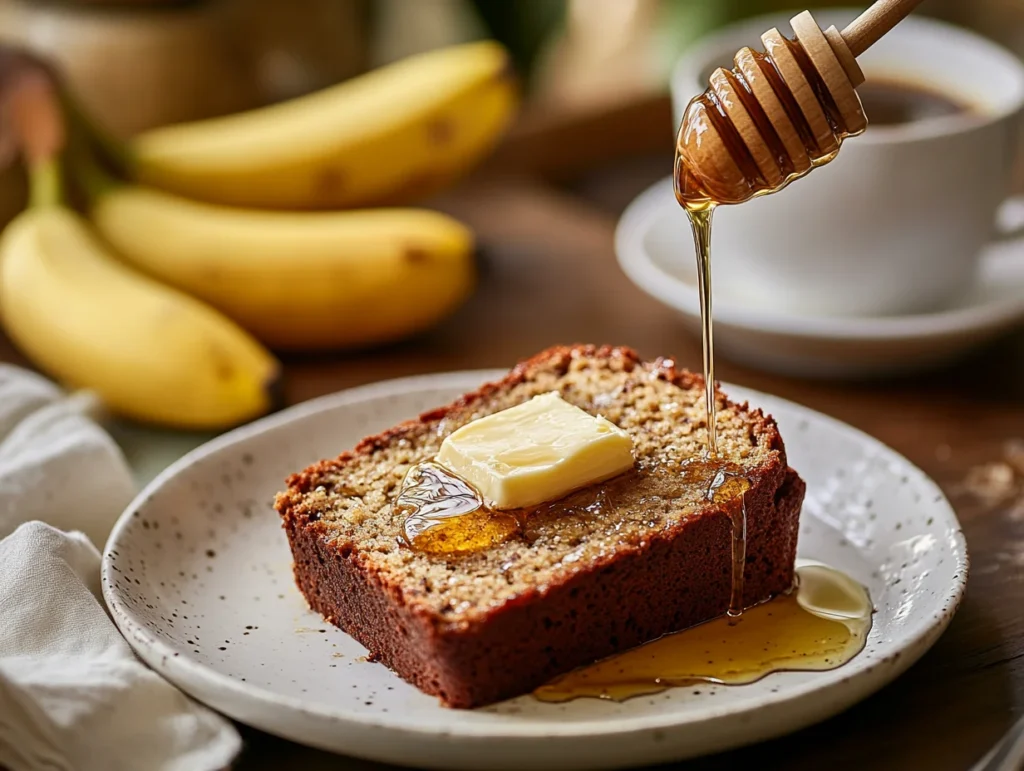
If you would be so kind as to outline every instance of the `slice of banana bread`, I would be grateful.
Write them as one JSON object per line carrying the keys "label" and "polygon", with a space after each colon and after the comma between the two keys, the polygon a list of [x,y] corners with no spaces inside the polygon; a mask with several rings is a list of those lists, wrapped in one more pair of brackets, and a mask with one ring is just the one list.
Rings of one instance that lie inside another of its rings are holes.
{"label": "slice of banana bread", "polygon": [[[791,588],[804,483],[787,465],[783,443],[774,421],[759,410],[731,403],[719,393],[719,450],[750,485],[744,496],[708,501],[708,479],[694,484],[692,461],[704,451],[706,422],[702,377],[676,369],[670,359],[645,362],[625,348],[576,346],[552,348],[518,365],[506,378],[360,443],[355,449],[294,475],[276,501],[292,549],[296,582],[312,608],[365,645],[372,656],[450,707],[473,707],[522,694],[573,668],[723,614],[730,604],[733,516],[745,503],[746,543],[743,602],[747,607]],[[436,455],[443,438],[464,423],[551,391],[592,414],[600,414],[631,434],[637,463],[632,471],[521,514],[522,529],[509,540],[473,554],[448,557],[414,551],[402,542],[403,516],[392,507],[407,469]]]}

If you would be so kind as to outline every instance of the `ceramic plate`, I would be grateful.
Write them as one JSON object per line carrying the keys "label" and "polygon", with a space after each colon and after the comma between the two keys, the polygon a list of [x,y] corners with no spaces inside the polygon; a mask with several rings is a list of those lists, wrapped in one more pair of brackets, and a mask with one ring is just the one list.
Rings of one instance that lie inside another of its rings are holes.
{"label": "ceramic plate", "polygon": [[[940,312],[900,316],[872,317],[812,316],[759,308],[714,291],[715,352],[758,368],[795,376],[829,378],[874,377],[925,369],[942,365],[1024,322],[1024,239],[1008,238],[990,245],[980,259],[976,283],[952,306]],[[687,217],[675,201],[670,178],[650,187],[629,205],[618,223],[615,240],[617,257],[625,274],[646,293],[680,313],[687,328],[699,335],[700,313],[693,246]],[[1001,231],[1020,231],[1024,222],[1024,200],[1008,200],[1000,213]]]}
{"label": "ceramic plate", "polygon": [[799,545],[800,555],[840,567],[869,587],[877,612],[866,650],[845,667],[825,673],[777,673],[748,686],[684,688],[620,703],[583,699],[560,705],[539,703],[528,696],[473,711],[446,710],[378,664],[367,662],[362,646],[309,611],[292,582],[290,551],[270,501],[289,473],[354,445],[361,437],[446,402],[501,372],[463,372],[391,381],[344,392],[298,406],[225,435],[187,455],[148,486],[122,516],[107,543],[102,572],[104,596],[121,631],[145,662],[197,699],[238,720],[299,742],[375,760],[423,767],[489,769],[623,767],[679,759],[769,738],[816,722],[845,709],[895,678],[932,645],[955,611],[966,581],[967,556],[957,519],[937,486],[913,465],[873,439],[844,424],[784,400],[734,387],[727,392],[768,410],[778,419],[793,464],[809,483]]}

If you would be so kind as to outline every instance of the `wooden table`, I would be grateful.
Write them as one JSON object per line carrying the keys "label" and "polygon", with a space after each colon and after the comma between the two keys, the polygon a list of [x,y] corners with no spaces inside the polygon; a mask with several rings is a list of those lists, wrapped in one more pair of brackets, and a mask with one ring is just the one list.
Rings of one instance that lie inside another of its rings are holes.
{"label": "wooden table", "polygon": [[[721,360],[720,379],[777,394],[834,416],[876,436],[932,475],[952,499],[965,530],[971,554],[972,574],[966,600],[945,635],[924,659],[882,692],[834,719],[786,738],[682,765],[687,769],[780,768],[799,770],[922,769],[962,771],[983,754],[1024,708],[1024,484],[1019,476],[1006,500],[987,500],[964,488],[972,469],[1003,461],[1005,442],[1024,437],[1024,335],[1007,338],[956,367],[917,378],[870,384],[807,382],[758,373]],[[700,368],[700,346],[683,331],[674,313],[646,297],[619,272],[611,239],[618,213],[629,199],[668,170],[667,140],[660,128],[653,146],[637,141],[631,149],[647,155],[595,165],[586,148],[575,148],[559,161],[546,132],[512,143],[491,166],[491,174],[449,194],[440,205],[476,227],[482,242],[482,278],[477,294],[454,318],[419,340],[360,354],[291,359],[287,364],[286,395],[292,403],[350,386],[408,374],[481,367],[504,367],[550,344],[582,341],[630,345],[646,355],[670,354],[689,368]],[[243,728],[248,745],[238,769],[375,769],[377,764],[329,755]],[[528,167],[523,159],[547,157],[548,168],[530,168],[527,178],[495,180],[494,174]],[[614,135],[630,124],[620,116],[604,123]],[[645,112],[648,118],[668,121],[664,103]],[[0,340],[0,359],[20,360],[7,343]],[[537,179],[561,180],[558,186]]]}

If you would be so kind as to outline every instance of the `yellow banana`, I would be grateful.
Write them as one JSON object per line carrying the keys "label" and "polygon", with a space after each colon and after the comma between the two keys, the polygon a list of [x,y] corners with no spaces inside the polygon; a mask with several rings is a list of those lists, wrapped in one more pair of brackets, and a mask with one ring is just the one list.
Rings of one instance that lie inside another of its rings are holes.
{"label": "yellow banana", "polygon": [[274,358],[243,330],[204,304],[133,271],[112,257],[93,235],[87,223],[71,210],[53,204],[30,208],[9,224],[0,240],[0,317],[10,337],[40,368],[72,386],[92,389],[115,411],[132,418],[185,428],[220,428],[250,419],[271,408],[270,389],[277,379],[278,366]]}
{"label": "yellow banana", "polygon": [[150,130],[133,139],[126,150],[128,171],[136,180],[200,200],[261,208],[346,208],[405,203],[439,189],[477,162],[493,145],[510,120],[518,100],[507,53],[498,43],[480,42],[446,48],[411,57],[311,95],[240,114]]}
{"label": "yellow banana", "polygon": [[200,203],[141,186],[111,186],[93,199],[92,220],[101,235],[123,259],[152,276],[210,303],[272,347],[295,350],[367,346],[406,337],[436,324],[463,302],[474,286],[473,239],[469,229],[442,213],[415,209],[382,209],[335,212],[277,212],[241,209]]}

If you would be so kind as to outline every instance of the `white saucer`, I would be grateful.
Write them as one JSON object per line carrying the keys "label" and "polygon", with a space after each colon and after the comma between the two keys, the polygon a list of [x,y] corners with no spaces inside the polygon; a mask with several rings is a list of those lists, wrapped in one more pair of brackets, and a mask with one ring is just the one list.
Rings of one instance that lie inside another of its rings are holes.
{"label": "white saucer", "polygon": [[288,474],[352,446],[362,437],[441,404],[503,373],[476,371],[435,375],[381,383],[324,397],[235,430],[190,453],[151,483],[121,516],[106,546],[102,568],[104,598],[121,632],[145,662],[188,693],[230,717],[302,743],[385,762],[444,769],[613,768],[671,761],[762,740],[804,727],[838,713],[890,682],[921,656],[946,627],[961,598],[967,575],[966,546],[955,514],[935,483],[908,461],[874,439],[842,423],[782,399],[730,386],[727,393],[772,413],[778,420],[791,463],[806,478],[808,491],[801,520],[799,556],[835,565],[869,588],[876,611],[865,651],[834,672],[779,672],[751,685],[681,688],[620,703],[583,698],[566,704],[546,704],[527,696],[469,712],[445,709],[379,664],[366,661],[363,647],[309,610],[293,583],[290,550],[271,501]]}
{"label": "white saucer", "polygon": [[[1024,321],[1024,242],[1009,241],[993,243],[982,257],[977,282],[954,307],[935,313],[888,317],[834,317],[797,315],[748,307],[713,290],[713,314],[716,352],[734,361],[770,371],[797,376],[831,378],[872,377],[920,370],[946,363]],[[651,296],[680,312],[687,327],[699,335],[699,308],[694,255],[688,220],[673,197],[671,179],[665,179],[645,191],[625,210],[616,230],[616,249],[620,265],[629,278]]]}

